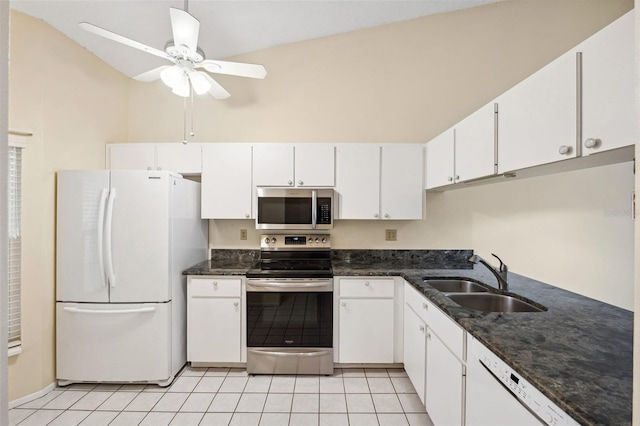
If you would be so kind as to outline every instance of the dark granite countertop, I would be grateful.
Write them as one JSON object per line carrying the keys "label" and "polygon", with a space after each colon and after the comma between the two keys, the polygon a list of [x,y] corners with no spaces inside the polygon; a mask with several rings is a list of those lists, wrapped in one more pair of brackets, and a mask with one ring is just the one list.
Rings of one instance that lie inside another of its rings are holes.
{"label": "dark granite countertop", "polygon": [[[416,251],[334,250],[333,267],[334,276],[401,276],[514,369],[581,424],[631,425],[632,404],[633,312],[601,302],[513,273],[509,273],[510,292],[544,305],[549,310],[535,313],[485,313],[461,307],[422,281],[422,277],[447,277],[470,278],[494,286],[496,278],[482,265],[472,266],[459,260],[468,257],[470,251]],[[244,255],[244,261],[220,258],[203,262],[184,272],[190,275],[243,275],[255,262],[257,258]]]}

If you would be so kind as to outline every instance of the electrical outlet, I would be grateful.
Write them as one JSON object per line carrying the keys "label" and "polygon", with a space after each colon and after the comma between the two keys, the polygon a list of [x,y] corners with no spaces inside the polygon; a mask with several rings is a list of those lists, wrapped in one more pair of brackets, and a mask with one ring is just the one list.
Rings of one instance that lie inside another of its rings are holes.
{"label": "electrical outlet", "polygon": [[388,241],[397,241],[397,230],[395,229],[386,229],[385,232],[385,240]]}
{"label": "electrical outlet", "polygon": [[240,239],[243,240],[247,240],[247,229],[240,229]]}

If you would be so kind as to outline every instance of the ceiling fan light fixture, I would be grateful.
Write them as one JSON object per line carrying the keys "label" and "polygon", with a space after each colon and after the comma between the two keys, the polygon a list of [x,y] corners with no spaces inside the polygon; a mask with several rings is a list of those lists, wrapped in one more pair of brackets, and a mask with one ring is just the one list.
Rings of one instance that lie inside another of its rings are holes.
{"label": "ceiling fan light fixture", "polygon": [[183,97],[189,97],[190,93],[190,88],[189,81],[187,76],[184,72],[181,77],[181,78],[176,85],[172,87],[172,92],[177,95]]}
{"label": "ceiling fan light fixture", "polygon": [[164,84],[173,89],[177,86],[180,85],[184,75],[184,71],[179,67],[175,66],[170,67],[166,68],[160,73],[160,77]]}
{"label": "ceiling fan light fixture", "polygon": [[196,71],[188,72],[189,79],[194,90],[198,95],[202,95],[207,93],[211,89],[211,85],[204,76],[201,72]]}

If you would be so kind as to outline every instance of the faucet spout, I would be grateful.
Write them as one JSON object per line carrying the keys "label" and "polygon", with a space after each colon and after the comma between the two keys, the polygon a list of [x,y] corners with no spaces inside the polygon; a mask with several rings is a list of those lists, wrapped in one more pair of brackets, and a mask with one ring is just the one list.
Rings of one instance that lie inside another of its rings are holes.
{"label": "faucet spout", "polygon": [[498,282],[498,288],[501,290],[508,291],[508,268],[496,254],[492,254],[500,263],[498,268],[494,267],[488,263],[481,257],[474,254],[467,260],[475,264],[480,263],[487,267],[493,274],[496,278]]}

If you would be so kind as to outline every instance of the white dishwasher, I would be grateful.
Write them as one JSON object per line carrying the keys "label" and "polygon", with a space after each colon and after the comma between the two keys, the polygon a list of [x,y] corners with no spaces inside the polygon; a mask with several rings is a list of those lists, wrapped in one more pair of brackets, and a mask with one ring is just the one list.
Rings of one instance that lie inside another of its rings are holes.
{"label": "white dishwasher", "polygon": [[477,340],[472,338],[467,368],[466,387],[466,426],[527,426],[531,425],[572,426],[579,424],[518,374],[510,367]]}

